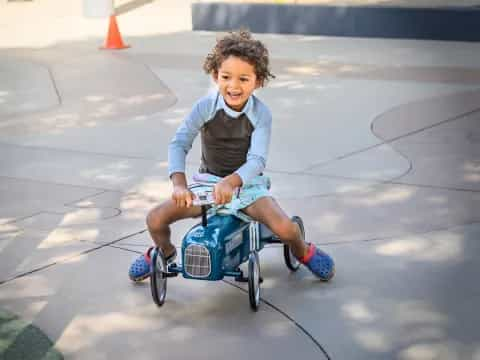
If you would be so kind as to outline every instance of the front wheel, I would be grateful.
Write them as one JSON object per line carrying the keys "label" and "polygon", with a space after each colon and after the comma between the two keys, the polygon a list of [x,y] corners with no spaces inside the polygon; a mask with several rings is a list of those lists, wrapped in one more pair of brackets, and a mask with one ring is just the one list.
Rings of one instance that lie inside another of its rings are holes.
{"label": "front wheel", "polygon": [[[283,249],[284,247],[284,258],[286,266],[292,271],[294,272],[298,270],[300,266],[300,263],[291,251],[290,247],[288,245],[284,244]],[[293,216],[291,220],[299,225],[303,240],[305,239],[305,234],[304,227],[302,219],[298,216]]]}
{"label": "front wheel", "polygon": [[259,306],[260,300],[260,269],[258,253],[254,251],[250,253],[248,263],[248,285],[250,306],[252,310],[257,311]]}
{"label": "front wheel", "polygon": [[167,279],[166,275],[167,269],[167,265],[162,251],[158,247],[153,250],[151,275],[150,278],[150,284],[152,297],[154,301],[157,306],[162,306],[165,300],[167,288]]}

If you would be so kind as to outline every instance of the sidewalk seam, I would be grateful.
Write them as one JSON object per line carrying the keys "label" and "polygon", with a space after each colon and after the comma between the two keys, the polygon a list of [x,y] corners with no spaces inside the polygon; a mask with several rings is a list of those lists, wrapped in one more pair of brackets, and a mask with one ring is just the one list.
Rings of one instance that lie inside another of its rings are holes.
{"label": "sidewalk seam", "polygon": [[23,277],[27,276],[40,271],[54,266],[55,265],[64,263],[69,261],[80,256],[85,255],[113,244],[125,239],[144,233],[147,229],[143,229],[143,230],[130,234],[101,245],[79,252],[61,260],[56,261],[39,267],[31,270],[11,277],[4,280],[0,280],[0,286],[17,279]]}

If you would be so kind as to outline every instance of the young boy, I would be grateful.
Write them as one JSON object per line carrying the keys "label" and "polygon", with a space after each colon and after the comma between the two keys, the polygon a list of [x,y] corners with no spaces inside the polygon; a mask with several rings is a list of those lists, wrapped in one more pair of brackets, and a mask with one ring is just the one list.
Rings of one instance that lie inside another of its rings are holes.
{"label": "young boy", "polygon": [[[298,225],[289,218],[267,191],[268,178],[262,175],[266,164],[271,128],[271,112],[252,92],[263,85],[274,76],[269,69],[268,51],[261,42],[253,39],[248,31],[241,31],[234,33],[230,33],[219,40],[213,50],[206,58],[204,65],[205,72],[211,75],[218,86],[218,90],[214,93],[206,96],[198,101],[177,131],[169,146],[169,175],[173,185],[173,193],[171,198],[150,211],[146,220],[149,232],[156,246],[161,248],[169,263],[176,257],[176,249],[170,241],[170,225],[177,220],[201,216],[201,207],[192,205],[194,195],[188,188],[185,173],[185,160],[195,138],[200,132],[202,154],[199,172],[216,176],[218,180],[214,188],[215,203],[234,211],[241,211],[253,219],[264,224],[286,244],[290,247],[293,254],[317,276],[322,280],[327,281],[334,275],[334,264],[332,259],[314,245],[305,243]],[[146,253],[137,258],[130,267],[129,276],[134,281],[141,281],[150,275],[150,253],[151,247]],[[232,196],[236,188],[241,188],[240,200],[232,201]]]}

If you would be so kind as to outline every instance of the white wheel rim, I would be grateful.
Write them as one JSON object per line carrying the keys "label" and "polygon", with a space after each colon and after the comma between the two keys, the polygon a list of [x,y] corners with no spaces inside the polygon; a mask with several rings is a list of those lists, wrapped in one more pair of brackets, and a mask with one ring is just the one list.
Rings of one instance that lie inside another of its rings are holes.
{"label": "white wheel rim", "polygon": [[156,267],[156,274],[155,274],[157,282],[157,286],[160,290],[160,295],[159,293],[160,301],[162,301],[165,297],[166,293],[165,289],[166,281],[167,280],[163,275],[164,272],[166,272],[165,265],[164,261],[162,261],[162,258],[159,253],[157,256]]}
{"label": "white wheel rim", "polygon": [[259,282],[260,276],[259,265],[257,259],[255,259],[254,266],[254,271],[253,278],[254,282],[255,300],[256,304],[258,304],[260,299],[260,285],[259,287],[260,280]]}

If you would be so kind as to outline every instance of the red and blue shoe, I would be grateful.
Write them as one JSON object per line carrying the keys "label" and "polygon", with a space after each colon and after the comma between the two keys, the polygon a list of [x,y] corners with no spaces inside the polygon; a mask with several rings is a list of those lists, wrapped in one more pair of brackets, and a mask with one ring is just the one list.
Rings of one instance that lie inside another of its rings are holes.
{"label": "red and blue shoe", "polygon": [[309,244],[308,254],[298,260],[303,264],[315,275],[322,281],[328,281],[334,276],[335,272],[335,265],[333,259],[327,254],[321,250],[317,248],[314,244]]}
{"label": "red and blue shoe", "polygon": [[[151,273],[151,256],[150,254],[154,247],[149,247],[146,252],[138,257],[131,265],[129,271],[129,277],[133,282],[139,282],[149,277]],[[166,259],[167,264],[172,263],[176,257],[177,254],[176,249],[173,254],[169,255]]]}

